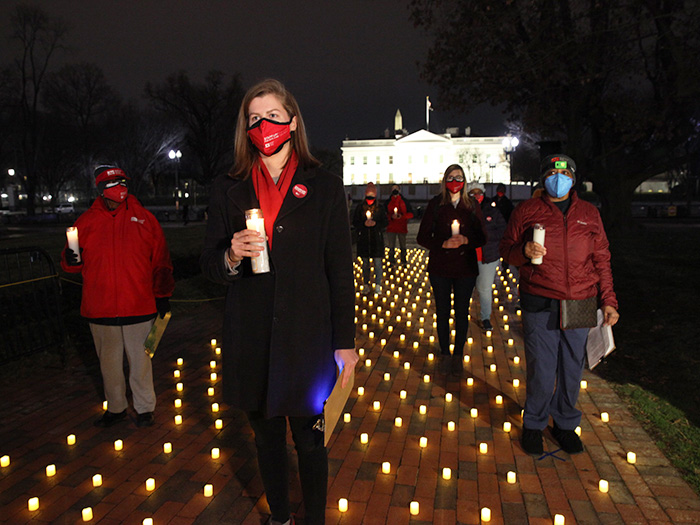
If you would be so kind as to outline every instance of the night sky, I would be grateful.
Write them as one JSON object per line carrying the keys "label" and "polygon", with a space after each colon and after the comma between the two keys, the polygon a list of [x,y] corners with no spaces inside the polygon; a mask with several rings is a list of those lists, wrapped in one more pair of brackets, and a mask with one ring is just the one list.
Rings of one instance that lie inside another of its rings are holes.
{"label": "night sky", "polygon": [[[408,20],[407,0],[358,0],[285,2],[277,0],[172,0],[164,1],[46,0],[37,4],[50,14],[62,17],[70,26],[68,37],[69,51],[56,57],[52,70],[67,62],[94,62],[103,69],[108,81],[123,97],[142,99],[146,82],[161,82],[171,73],[183,69],[199,82],[210,69],[242,74],[244,88],[266,77],[279,78],[294,93],[300,103],[312,144],[324,148],[339,148],[343,139],[376,138],[393,125],[395,111],[400,108],[404,118],[404,127],[413,132],[425,127],[425,96],[430,95],[435,111],[431,113],[431,131],[442,133],[447,126],[470,127],[473,135],[489,135],[506,133],[502,117],[489,108],[482,107],[467,115],[443,111],[436,90],[420,79],[418,62],[423,62],[430,39]],[[0,4],[0,64],[9,63],[16,48],[8,45],[9,19],[16,2],[4,0]]]}

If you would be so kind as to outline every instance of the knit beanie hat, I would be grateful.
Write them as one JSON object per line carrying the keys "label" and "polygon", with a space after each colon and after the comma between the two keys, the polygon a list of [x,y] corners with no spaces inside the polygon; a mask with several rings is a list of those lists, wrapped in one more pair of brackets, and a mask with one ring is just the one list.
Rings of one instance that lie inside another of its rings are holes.
{"label": "knit beanie hat", "polygon": [[365,194],[365,195],[372,194],[376,196],[377,193],[375,184],[371,182],[369,182],[366,187]]}
{"label": "knit beanie hat", "polygon": [[485,186],[481,183],[475,181],[471,182],[467,185],[467,193],[468,193],[475,189],[480,189],[482,193],[485,193]]}
{"label": "knit beanie hat", "polygon": [[123,178],[129,180],[131,178],[127,176],[124,171],[119,168],[115,166],[109,165],[101,165],[96,168],[94,172],[95,181],[96,185],[106,181]]}
{"label": "knit beanie hat", "polygon": [[576,165],[574,160],[567,156],[562,154],[555,155],[552,155],[545,158],[541,165],[541,175],[544,176],[544,174],[551,170],[566,169],[573,175],[574,184],[576,180]]}

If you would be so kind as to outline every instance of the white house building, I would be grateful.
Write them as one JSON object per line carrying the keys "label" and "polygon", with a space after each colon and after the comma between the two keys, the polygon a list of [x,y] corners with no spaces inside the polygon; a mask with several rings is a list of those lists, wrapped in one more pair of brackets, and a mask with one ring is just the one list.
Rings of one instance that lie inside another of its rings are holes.
{"label": "white house building", "polygon": [[484,183],[510,183],[510,163],[504,151],[503,140],[507,137],[470,137],[468,127],[464,136],[459,136],[457,128],[448,128],[446,134],[437,134],[424,130],[391,138],[356,140],[344,140],[341,148],[343,157],[343,177],[345,186],[362,185],[371,182],[382,184],[428,184],[441,182],[446,167],[455,163],[461,165],[468,181],[478,181]]}

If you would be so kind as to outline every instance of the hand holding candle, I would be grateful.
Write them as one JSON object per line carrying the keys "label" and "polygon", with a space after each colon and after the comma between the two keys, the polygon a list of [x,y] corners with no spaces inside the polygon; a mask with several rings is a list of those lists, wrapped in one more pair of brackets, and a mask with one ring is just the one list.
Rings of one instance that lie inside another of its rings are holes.
{"label": "hand holding candle", "polygon": [[525,254],[531,259],[531,263],[537,265],[542,264],[544,255],[546,254],[546,248],[544,247],[545,237],[545,228],[540,224],[535,224],[533,228],[533,239],[531,243],[527,243],[525,249]]}
{"label": "hand holding candle", "polygon": [[451,226],[451,235],[454,236],[459,235],[460,231],[460,225],[459,221],[455,219],[455,220],[452,221]]}
{"label": "hand holding candle", "polygon": [[270,272],[270,268],[268,250],[268,246],[266,240],[265,224],[261,209],[251,209],[245,212],[247,230],[252,230],[258,233],[262,238],[262,244],[258,239],[257,244],[261,244],[261,249],[257,254],[251,257],[251,261],[253,273],[266,273]]}
{"label": "hand holding candle", "polygon": [[79,244],[78,231],[77,227],[73,227],[66,228],[66,233],[68,248],[76,254],[75,262],[69,260],[67,264],[73,265],[77,265],[81,263],[81,257]]}

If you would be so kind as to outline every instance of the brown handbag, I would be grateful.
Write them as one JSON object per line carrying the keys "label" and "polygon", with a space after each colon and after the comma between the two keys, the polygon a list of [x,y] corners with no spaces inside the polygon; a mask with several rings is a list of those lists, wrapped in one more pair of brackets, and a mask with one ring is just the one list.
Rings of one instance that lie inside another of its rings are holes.
{"label": "brown handbag", "polygon": [[597,318],[598,300],[597,295],[589,298],[580,300],[560,300],[560,328],[564,330],[582,328],[591,328],[597,325]]}

